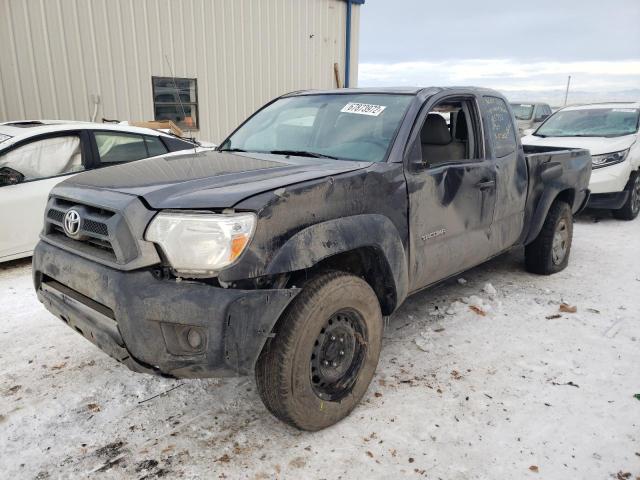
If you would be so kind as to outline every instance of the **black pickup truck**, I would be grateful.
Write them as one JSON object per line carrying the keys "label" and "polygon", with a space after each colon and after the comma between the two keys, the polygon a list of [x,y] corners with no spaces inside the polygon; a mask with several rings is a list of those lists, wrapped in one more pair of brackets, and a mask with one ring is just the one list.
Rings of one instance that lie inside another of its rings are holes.
{"label": "black pickup truck", "polygon": [[345,417],[364,395],[377,367],[385,316],[390,315],[412,294],[515,247],[524,245],[527,270],[539,274],[551,274],[567,267],[572,239],[572,217],[587,201],[592,159],[586,149],[522,148],[509,104],[496,91],[471,88],[393,88],[295,92],[278,98],[253,114],[213,152],[173,154],[77,175],[55,187],[49,198],[43,232],[33,258],[34,283],[39,299],[50,311],[118,361],[137,371],[175,377],[204,377],[254,374],[262,401],[276,417],[300,429],[319,430]]}

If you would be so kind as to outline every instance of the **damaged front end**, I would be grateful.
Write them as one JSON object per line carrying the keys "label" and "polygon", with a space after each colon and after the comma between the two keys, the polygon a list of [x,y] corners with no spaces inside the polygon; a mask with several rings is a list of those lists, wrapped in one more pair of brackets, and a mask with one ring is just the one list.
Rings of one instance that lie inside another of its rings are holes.
{"label": "damaged front end", "polygon": [[34,282],[38,297],[48,310],[108,354],[134,371],[174,377],[196,378],[229,376],[250,374],[258,357],[276,322],[285,308],[298,293],[298,289],[256,289],[252,290],[226,289],[200,282],[182,280],[154,275],[152,270],[120,271],[83,258],[41,241],[36,248],[33,258]]}

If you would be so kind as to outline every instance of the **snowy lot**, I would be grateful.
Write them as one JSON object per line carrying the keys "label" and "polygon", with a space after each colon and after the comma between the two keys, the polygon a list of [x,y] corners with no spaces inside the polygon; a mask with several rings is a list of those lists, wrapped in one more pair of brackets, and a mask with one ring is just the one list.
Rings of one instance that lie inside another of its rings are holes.
{"label": "snowy lot", "polygon": [[258,398],[252,378],[217,380],[168,380],[129,372],[44,310],[33,293],[28,260],[0,266],[0,469],[2,478],[156,478],[297,478],[565,479],[640,479],[640,401],[633,396],[640,393],[640,221],[624,222],[588,214],[577,220],[570,268],[550,278],[524,273],[521,251],[513,252],[464,274],[465,281],[453,281],[411,297],[389,321],[378,372],[362,404],[346,420],[320,433],[308,434],[286,427],[270,416]]}

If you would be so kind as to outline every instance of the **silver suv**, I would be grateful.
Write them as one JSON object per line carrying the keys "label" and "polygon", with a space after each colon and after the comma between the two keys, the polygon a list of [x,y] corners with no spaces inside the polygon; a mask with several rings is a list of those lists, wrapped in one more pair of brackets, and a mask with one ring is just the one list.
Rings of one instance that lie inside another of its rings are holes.
{"label": "silver suv", "polygon": [[510,104],[516,118],[520,137],[532,133],[526,130],[532,130],[536,128],[547,118],[551,115],[552,111],[549,105],[545,103],[522,103],[512,102]]}

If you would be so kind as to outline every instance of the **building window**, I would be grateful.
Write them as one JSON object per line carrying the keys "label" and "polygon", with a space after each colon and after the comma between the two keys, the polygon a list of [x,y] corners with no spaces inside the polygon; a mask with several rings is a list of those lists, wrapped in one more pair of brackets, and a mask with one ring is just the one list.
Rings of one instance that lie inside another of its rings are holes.
{"label": "building window", "polygon": [[154,117],[156,121],[165,120],[170,120],[177,124],[180,128],[187,130],[199,130],[198,111],[197,79],[162,77],[152,77],[153,94],[154,102]]}

